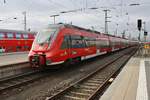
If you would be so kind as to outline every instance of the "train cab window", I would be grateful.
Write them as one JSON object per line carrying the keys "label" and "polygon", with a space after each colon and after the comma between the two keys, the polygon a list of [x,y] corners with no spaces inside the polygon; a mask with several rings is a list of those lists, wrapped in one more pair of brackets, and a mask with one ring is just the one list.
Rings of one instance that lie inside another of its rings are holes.
{"label": "train cab window", "polygon": [[7,33],[7,37],[9,38],[13,38],[13,33]]}
{"label": "train cab window", "polygon": [[68,44],[70,44],[69,40],[70,42],[70,37],[68,36],[64,36],[64,39],[61,46],[61,49],[66,49],[70,47],[70,45]]}
{"label": "train cab window", "polygon": [[0,39],[1,39],[5,37],[4,33],[0,33]]}
{"label": "train cab window", "polygon": [[21,37],[21,34],[18,34],[17,32],[16,37],[18,39],[22,38]]}
{"label": "train cab window", "polygon": [[28,39],[28,34],[23,34],[23,38],[26,39]]}

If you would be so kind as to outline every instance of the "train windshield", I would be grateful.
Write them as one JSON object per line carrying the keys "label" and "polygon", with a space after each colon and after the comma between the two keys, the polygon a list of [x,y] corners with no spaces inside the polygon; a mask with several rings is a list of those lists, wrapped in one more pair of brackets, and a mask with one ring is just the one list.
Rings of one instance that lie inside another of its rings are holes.
{"label": "train windshield", "polygon": [[36,43],[39,44],[43,44],[48,43],[49,44],[54,37],[55,32],[56,34],[57,29],[55,28],[51,28],[53,29],[46,29],[42,31],[39,32],[35,40]]}

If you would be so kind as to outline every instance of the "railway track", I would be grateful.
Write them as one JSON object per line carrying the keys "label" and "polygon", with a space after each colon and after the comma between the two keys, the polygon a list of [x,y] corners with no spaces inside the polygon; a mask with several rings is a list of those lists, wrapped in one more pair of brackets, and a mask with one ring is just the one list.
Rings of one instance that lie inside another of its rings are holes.
{"label": "railway track", "polygon": [[29,62],[23,62],[21,63],[12,64],[1,66],[0,67],[0,80],[4,78],[9,77],[15,76],[19,74],[25,73],[33,70],[29,67]]}
{"label": "railway track", "polygon": [[[0,94],[6,93],[5,92],[5,91],[11,90],[15,88],[15,89],[19,89],[19,87],[24,86],[26,86],[28,84],[34,83],[33,82],[46,77],[47,76],[53,75],[52,73],[48,73],[44,70],[35,70],[34,72],[34,69],[32,73],[32,71],[30,72],[18,75],[17,76],[8,78],[0,79]],[[121,57],[117,58],[118,59]],[[79,85],[74,85],[77,86]],[[59,90],[58,92],[60,92]]]}
{"label": "railway track", "polygon": [[20,86],[27,85],[29,83],[31,83],[39,79],[44,77],[50,73],[47,73],[43,70],[34,70],[32,71],[31,71],[27,73],[20,74],[14,77],[6,78],[0,80],[0,93],[1,93],[7,90],[15,88]]}
{"label": "railway track", "polygon": [[[89,74],[83,78],[67,87],[61,89],[56,91],[55,93],[51,94],[51,96],[47,97],[46,100],[92,100],[96,97],[98,93],[102,92],[106,86],[108,86],[109,81],[113,81],[111,80],[122,67],[135,52],[135,51],[136,50],[131,50],[120,56],[114,60],[106,62],[106,64],[99,68],[95,71]],[[132,51],[132,53],[130,52]]]}

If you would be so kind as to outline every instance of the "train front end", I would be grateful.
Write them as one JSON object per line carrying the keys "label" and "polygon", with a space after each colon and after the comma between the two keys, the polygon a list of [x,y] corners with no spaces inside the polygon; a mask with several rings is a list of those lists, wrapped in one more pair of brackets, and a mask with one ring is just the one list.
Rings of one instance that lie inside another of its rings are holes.
{"label": "train front end", "polygon": [[39,67],[46,66],[46,64],[52,62],[46,58],[48,57],[46,56],[52,56],[52,51],[51,53],[52,49],[51,51],[52,48],[51,48],[54,41],[57,35],[59,27],[54,26],[52,27],[53,26],[49,27],[39,32],[38,33],[32,45],[32,47],[29,53],[28,58],[29,56],[29,61],[32,67]]}

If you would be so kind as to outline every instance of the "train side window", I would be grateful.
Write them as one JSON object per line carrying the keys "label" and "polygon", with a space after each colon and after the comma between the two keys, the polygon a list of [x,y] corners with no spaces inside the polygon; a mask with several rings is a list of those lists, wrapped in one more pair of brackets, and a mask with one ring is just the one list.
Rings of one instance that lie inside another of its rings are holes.
{"label": "train side window", "polygon": [[4,33],[0,33],[0,39],[1,39],[5,37]]}
{"label": "train side window", "polygon": [[99,48],[104,48],[109,47],[109,42],[106,40],[102,40],[100,39],[96,41],[96,47]]}
{"label": "train side window", "polygon": [[19,51],[21,50],[21,46],[16,46],[16,50]]}
{"label": "train side window", "polygon": [[7,33],[7,37],[9,38],[13,38],[13,36],[14,38],[13,33]]}
{"label": "train side window", "polygon": [[90,38],[90,46],[96,46],[96,40],[94,38]]}
{"label": "train side window", "polygon": [[111,42],[111,46],[113,47],[117,44],[115,42],[117,41],[113,38],[112,38],[110,42]]}
{"label": "train side window", "polygon": [[26,39],[28,39],[28,34],[23,34],[23,38]]}
{"label": "train side window", "polygon": [[17,32],[16,37],[18,39],[22,38],[21,37],[21,34],[18,34]]}
{"label": "train side window", "polygon": [[69,42],[70,38],[67,34],[65,37],[64,35],[64,39],[61,46],[61,49],[66,49],[70,47],[69,45],[70,43]]}
{"label": "train side window", "polygon": [[74,48],[84,48],[85,46],[85,44],[83,40],[83,37],[78,35],[72,35],[71,38],[71,47]]}
{"label": "train side window", "polygon": [[89,44],[88,39],[89,41],[88,37],[84,37],[85,42],[85,46],[88,47],[89,47]]}
{"label": "train side window", "polygon": [[96,45],[96,41],[95,43],[96,40],[93,38],[89,37],[85,37],[85,39],[87,47],[91,47]]}

